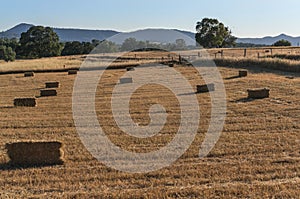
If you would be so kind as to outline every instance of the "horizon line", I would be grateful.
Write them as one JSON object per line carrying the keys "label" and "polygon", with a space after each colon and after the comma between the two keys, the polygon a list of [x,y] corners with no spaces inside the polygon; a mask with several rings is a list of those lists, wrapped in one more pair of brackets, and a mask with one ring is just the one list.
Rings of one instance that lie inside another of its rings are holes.
{"label": "horizon line", "polygon": [[[100,31],[114,31],[120,33],[129,33],[144,30],[156,30],[160,29],[165,30],[176,30],[190,32],[195,34],[197,32],[195,31],[188,30],[184,29],[167,27],[144,27],[138,28],[131,30],[118,30],[106,28],[100,29],[101,28],[91,27],[58,27],[49,25],[37,24],[32,23],[28,22],[20,22],[5,30],[0,30],[0,34],[1,32],[5,32],[17,26],[22,24],[26,25],[39,26],[49,27],[59,29],[85,30]],[[250,36],[238,36],[233,33],[232,35],[238,38],[246,38],[253,39],[257,38],[274,37],[282,35],[284,35],[292,37],[300,37],[299,35],[295,35],[286,33],[285,32],[281,32],[281,33],[272,34],[268,35]]]}

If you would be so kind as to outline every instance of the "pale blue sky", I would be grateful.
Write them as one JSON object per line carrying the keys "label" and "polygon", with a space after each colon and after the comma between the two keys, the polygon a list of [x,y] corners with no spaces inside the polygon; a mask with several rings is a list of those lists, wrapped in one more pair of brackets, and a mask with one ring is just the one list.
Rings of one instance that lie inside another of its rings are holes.
{"label": "pale blue sky", "polygon": [[175,28],[185,30],[194,31],[195,23],[205,17],[217,18],[231,28],[233,34],[239,37],[251,37],[264,36],[268,35],[272,36],[284,33],[294,36],[300,36],[300,28],[297,23],[300,18],[300,0],[214,0],[141,0],[87,0],[83,1],[77,0],[0,0],[0,31],[6,30],[19,23],[23,22],[54,27],[67,27],[97,29],[109,29],[121,31],[130,31],[147,28]]}

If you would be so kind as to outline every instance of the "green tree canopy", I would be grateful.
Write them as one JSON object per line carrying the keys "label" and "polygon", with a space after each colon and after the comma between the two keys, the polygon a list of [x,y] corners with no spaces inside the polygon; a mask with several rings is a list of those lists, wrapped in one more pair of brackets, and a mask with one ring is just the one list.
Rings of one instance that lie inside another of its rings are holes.
{"label": "green tree canopy", "polygon": [[78,55],[83,54],[84,49],[82,44],[80,44],[82,43],[78,41],[74,41],[72,42],[66,42],[63,49],[61,53],[62,56],[71,55]]}
{"label": "green tree canopy", "polygon": [[0,38],[0,46],[2,46],[11,47],[13,51],[16,51],[16,49],[19,45],[19,43],[18,39],[14,38],[9,39],[7,38]]}
{"label": "green tree canopy", "polygon": [[273,46],[291,46],[292,45],[291,42],[290,42],[287,40],[282,39],[278,41],[273,44]]}
{"label": "green tree canopy", "polygon": [[197,22],[196,26],[196,30],[197,32],[195,36],[195,37],[197,44],[202,46],[205,48],[231,47],[235,45],[235,42],[237,38],[231,35],[232,34],[228,27],[227,27],[216,19],[204,18],[201,22]]}
{"label": "green tree canopy", "polygon": [[11,47],[9,47],[1,45],[0,48],[0,60],[5,60],[6,62],[10,61],[14,61],[16,57],[16,54]]}
{"label": "green tree canopy", "polygon": [[28,58],[35,58],[46,57],[59,56],[61,52],[62,46],[59,42],[59,38],[57,34],[49,27],[37,26],[33,26],[26,32],[21,34],[20,42],[20,46],[17,50],[17,54],[21,57]]}

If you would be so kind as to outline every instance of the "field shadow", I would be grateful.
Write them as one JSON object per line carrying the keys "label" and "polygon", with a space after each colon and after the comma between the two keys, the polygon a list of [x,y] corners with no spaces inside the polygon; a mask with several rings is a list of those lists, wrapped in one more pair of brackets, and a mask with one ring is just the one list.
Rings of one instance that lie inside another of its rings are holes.
{"label": "field shadow", "polygon": [[30,77],[24,77],[24,75],[17,75],[14,77],[19,79],[20,78],[25,78],[23,79],[28,78]]}
{"label": "field shadow", "polygon": [[198,93],[196,92],[188,92],[190,93],[185,93],[179,94],[176,96],[185,96],[194,95]]}
{"label": "field shadow", "polygon": [[4,171],[19,170],[24,169],[37,168],[41,168],[55,166],[60,166],[64,164],[48,164],[32,165],[17,165],[10,162],[5,162],[7,163],[1,163],[0,166],[0,171]]}
{"label": "field shadow", "polygon": [[242,78],[238,75],[234,76],[233,76],[225,78],[225,80],[230,80],[240,78]]}
{"label": "field shadow", "polygon": [[256,100],[260,100],[258,99],[257,99],[245,97],[246,98],[241,98],[236,100],[232,100],[229,102],[240,103],[244,103],[251,102]]}
{"label": "field shadow", "polygon": [[0,106],[1,109],[10,109],[14,108],[14,106]]}

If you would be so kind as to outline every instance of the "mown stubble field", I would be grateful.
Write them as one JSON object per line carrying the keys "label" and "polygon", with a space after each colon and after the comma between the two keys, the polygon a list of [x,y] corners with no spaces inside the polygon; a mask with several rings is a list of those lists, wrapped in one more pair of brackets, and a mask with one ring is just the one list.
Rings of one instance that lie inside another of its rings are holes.
{"label": "mown stubble field", "polygon": [[[153,172],[142,174],[131,174],[122,172],[109,168],[91,156],[81,142],[77,134],[72,115],[72,100],[73,84],[76,76],[65,73],[36,73],[34,77],[26,78],[21,74],[0,75],[0,89],[0,198],[89,198],[93,197],[104,198],[298,198],[300,187],[300,100],[300,79],[298,74],[279,72],[271,70],[265,71],[258,68],[250,68],[248,77],[242,78],[230,78],[237,75],[239,69],[219,67],[226,88],[227,102],[226,122],[221,136],[217,144],[207,157],[199,159],[198,152],[210,122],[210,95],[206,93],[196,95],[200,105],[201,115],[200,125],[194,142],[185,154],[169,167]],[[120,131],[113,120],[110,105],[110,93],[121,75],[125,73],[125,69],[107,70],[99,84],[96,99],[97,116],[108,137],[117,145],[127,150],[137,152],[147,152],[155,150],[168,143],[174,136],[180,123],[178,103],[173,93],[160,86],[152,85],[143,87],[133,94],[131,102],[132,117],[135,122],[145,125],[149,123],[148,110],[149,106],[155,103],[162,103],[169,114],[166,125],[159,134],[149,139],[140,139],[131,137]],[[6,143],[30,140],[57,140],[63,142],[65,165],[31,168],[17,168],[9,164],[5,148]],[[13,107],[13,98],[18,97],[26,97],[39,96],[39,91],[47,81],[59,81],[58,96],[52,97],[41,97],[37,99],[38,103],[37,107]],[[192,67],[175,66],[175,69],[185,76],[194,88],[203,81]],[[247,99],[247,88],[270,87],[270,98],[255,100]],[[285,76],[294,76],[294,79],[289,79]]]}

